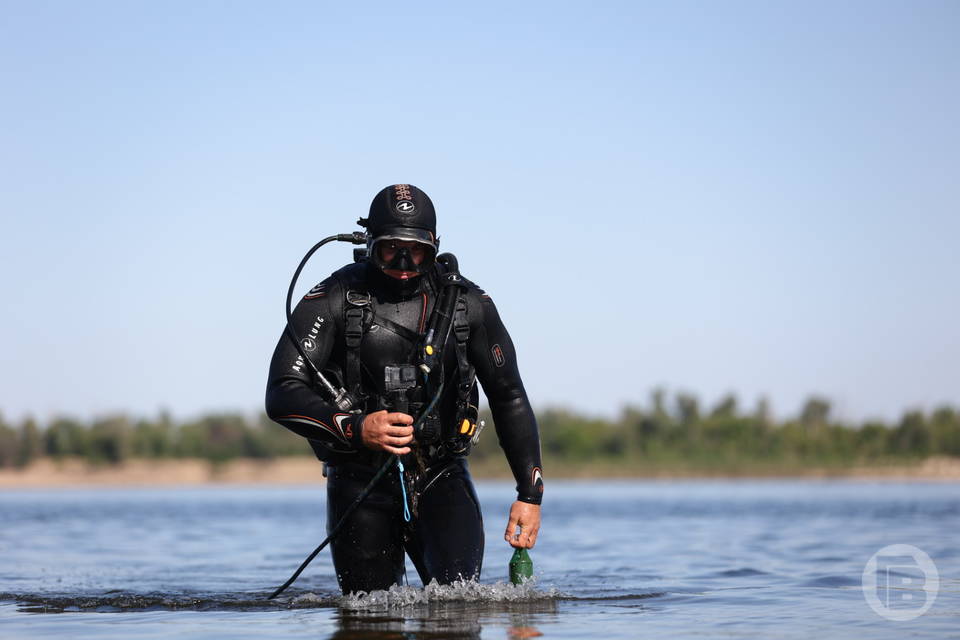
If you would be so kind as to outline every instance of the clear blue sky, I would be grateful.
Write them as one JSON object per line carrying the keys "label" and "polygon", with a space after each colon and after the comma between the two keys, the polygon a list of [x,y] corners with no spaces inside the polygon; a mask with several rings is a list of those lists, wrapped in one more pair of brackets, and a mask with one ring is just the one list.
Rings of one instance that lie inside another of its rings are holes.
{"label": "clear blue sky", "polygon": [[[283,298],[291,272],[306,249],[324,235],[352,230],[378,189],[407,181],[427,190],[437,206],[443,247],[458,254],[463,273],[491,292],[517,344],[531,401],[612,416],[626,403],[645,403],[653,386],[696,393],[708,405],[730,390],[748,407],[765,395],[779,417],[794,414],[809,394],[824,394],[844,419],[897,418],[904,409],[960,403],[960,123],[960,3],[945,2],[458,3],[16,2],[0,1],[0,279],[3,294],[0,410],[7,419],[66,413],[86,418],[116,410],[149,416],[164,407],[180,418],[214,410],[259,410],[269,358],[283,325]],[[303,291],[351,257],[345,244],[320,253],[302,280]]]}

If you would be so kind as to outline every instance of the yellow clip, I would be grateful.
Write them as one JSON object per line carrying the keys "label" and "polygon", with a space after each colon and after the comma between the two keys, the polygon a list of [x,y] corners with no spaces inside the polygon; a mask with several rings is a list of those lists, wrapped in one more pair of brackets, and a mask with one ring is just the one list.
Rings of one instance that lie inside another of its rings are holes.
{"label": "yellow clip", "polygon": [[468,434],[470,431],[471,424],[468,419],[464,419],[461,425],[460,430],[460,434]]}
{"label": "yellow clip", "polygon": [[432,345],[426,345],[425,350],[427,355],[433,355],[434,351]]}

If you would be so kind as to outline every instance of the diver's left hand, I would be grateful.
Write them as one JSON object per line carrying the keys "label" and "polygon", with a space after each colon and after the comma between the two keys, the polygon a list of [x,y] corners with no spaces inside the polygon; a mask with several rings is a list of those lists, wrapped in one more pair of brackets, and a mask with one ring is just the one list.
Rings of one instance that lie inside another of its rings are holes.
{"label": "diver's left hand", "polygon": [[[541,523],[541,506],[519,501],[515,501],[511,507],[508,524],[505,533],[505,540],[512,546],[516,548],[534,548]],[[520,534],[515,533],[518,526],[520,527]]]}

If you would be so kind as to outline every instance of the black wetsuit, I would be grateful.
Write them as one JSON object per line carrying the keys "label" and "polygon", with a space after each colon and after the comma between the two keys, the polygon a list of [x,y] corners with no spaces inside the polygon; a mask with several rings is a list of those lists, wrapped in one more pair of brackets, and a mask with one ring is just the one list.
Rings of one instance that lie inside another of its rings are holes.
{"label": "black wetsuit", "polygon": [[[328,529],[332,528],[387,457],[364,447],[361,439],[363,415],[384,408],[384,370],[389,365],[414,364],[418,337],[424,333],[440,295],[438,264],[403,293],[370,263],[362,262],[344,267],[309,292],[293,311],[292,325],[307,355],[318,369],[339,380],[358,379],[360,388],[369,397],[361,414],[341,412],[313,387],[310,372],[287,335],[281,336],[272,359],[266,397],[267,413],[273,420],[307,438],[327,468]],[[331,543],[338,580],[344,593],[386,588],[402,580],[404,550],[410,556],[424,584],[435,578],[442,583],[479,577],[484,543],[480,509],[463,454],[454,455],[442,446],[421,449],[421,464],[413,499],[413,516],[409,524],[403,520],[404,506],[397,471],[393,468],[351,517],[344,530]],[[518,371],[513,344],[490,297],[469,282],[463,297],[469,330],[467,356],[488,399],[496,431],[517,482],[518,500],[539,505],[543,490],[538,429]],[[443,352],[445,385],[438,414],[446,435],[456,430],[458,367],[453,331]],[[346,334],[347,310],[358,306],[348,301],[348,296],[355,302],[360,299],[364,310],[362,339],[350,355]]]}

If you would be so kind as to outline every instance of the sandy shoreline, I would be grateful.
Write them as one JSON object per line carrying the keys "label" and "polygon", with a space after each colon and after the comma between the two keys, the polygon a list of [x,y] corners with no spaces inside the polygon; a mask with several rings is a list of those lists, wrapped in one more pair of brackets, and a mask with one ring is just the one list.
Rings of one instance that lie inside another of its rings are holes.
{"label": "sandy shoreline", "polygon": [[[132,460],[117,466],[91,466],[81,460],[60,460],[42,459],[23,469],[0,469],[0,489],[27,488],[102,487],[152,487],[202,485],[319,485],[324,483],[321,464],[313,457],[289,457],[270,460],[240,459],[217,465],[198,459],[156,460]],[[616,474],[605,468],[590,469],[581,467],[576,474],[555,473],[553,477],[599,478],[678,479],[773,478],[777,477],[842,478],[870,480],[925,481],[960,482],[960,458],[934,457],[912,466],[856,467],[842,470],[810,468],[794,473],[775,474],[751,471],[720,473],[711,472],[629,469],[620,468]],[[487,464],[473,467],[475,478],[506,478],[506,470]]]}
{"label": "sandy shoreline", "polygon": [[222,484],[226,485],[249,484],[275,485],[323,484],[322,465],[313,457],[291,457],[269,460],[238,459],[217,466],[203,459],[150,460],[132,460],[116,466],[91,466],[81,460],[60,460],[42,459],[21,470],[0,469],[0,488],[82,487],[89,486],[151,487]]}

